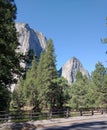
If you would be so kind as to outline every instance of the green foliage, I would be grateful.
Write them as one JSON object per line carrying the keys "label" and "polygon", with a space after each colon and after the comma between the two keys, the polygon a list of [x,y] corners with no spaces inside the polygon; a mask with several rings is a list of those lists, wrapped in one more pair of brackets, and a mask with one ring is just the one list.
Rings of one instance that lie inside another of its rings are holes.
{"label": "green foliage", "polygon": [[26,76],[26,78],[24,84],[24,94],[26,102],[27,105],[31,106],[35,106],[36,103],[37,105],[37,92],[38,94],[37,89],[36,81],[37,77],[37,63],[35,55],[33,58],[32,65],[30,69],[28,69]]}
{"label": "green foliage", "polygon": [[56,66],[55,62],[56,62],[53,44],[52,40],[51,39],[47,41],[47,45],[46,52],[44,52],[41,54],[40,61],[38,67],[38,75],[37,73],[38,77],[37,79],[38,83],[39,97],[39,98],[41,102],[41,104],[44,104],[44,107],[49,107],[50,105],[50,108],[54,107],[55,103],[55,98],[54,94],[55,96],[54,88],[55,90],[54,82],[53,84],[52,80],[58,77],[57,70],[56,71]]}
{"label": "green foliage", "polygon": [[76,76],[76,81],[83,79],[83,76],[81,72],[79,71],[77,71]]}
{"label": "green foliage", "polygon": [[16,49],[19,44],[17,38],[16,30],[15,26],[14,21],[16,17],[16,7],[14,3],[10,0],[1,0],[0,3],[0,12],[1,16],[0,21],[0,86],[8,87],[12,84],[10,83],[16,82],[16,79],[14,78],[14,74],[20,74],[20,71],[21,67],[20,69],[19,58],[19,54],[15,52]]}
{"label": "green foliage", "polygon": [[53,82],[55,85],[54,89],[55,93],[55,96],[54,94],[55,98],[55,104],[58,109],[62,109],[64,106],[64,105],[68,104],[69,98],[70,98],[69,95],[69,86],[67,80],[62,77],[60,77],[55,79],[54,78]]}
{"label": "green foliage", "polygon": [[0,86],[0,111],[7,111],[9,107],[10,99],[10,95],[11,95],[10,91],[6,88]]}
{"label": "green foliage", "polygon": [[107,88],[106,81],[107,83],[106,79],[107,81],[107,75],[106,68],[101,64],[103,63],[98,62],[96,65],[96,67],[93,73],[92,74],[92,79],[95,84],[97,88],[96,87],[97,97],[97,103],[99,107],[104,107],[107,102],[106,102]]}
{"label": "green foliage", "polygon": [[20,76],[22,68],[20,66],[20,58],[21,58],[20,54],[16,53],[16,50],[19,44],[18,42],[16,30],[15,25],[16,11],[16,7],[14,1],[15,0],[0,0],[0,103],[1,105],[0,110],[7,109],[7,107],[9,107],[10,96],[10,92],[9,92],[8,88],[10,88],[11,84],[17,82],[17,78],[14,76],[16,75]]}
{"label": "green foliage", "polygon": [[71,87],[70,96],[71,94],[70,106],[73,108],[77,109],[85,107],[85,96],[87,92],[85,91],[87,91],[85,86],[83,82],[84,81],[77,81],[79,82],[75,82]]}
{"label": "green foliage", "polygon": [[106,75],[106,70],[102,64],[101,62],[98,62],[95,67],[95,71],[92,72],[92,78],[94,83],[100,88],[101,88],[104,77],[105,73]]}
{"label": "green foliage", "polygon": [[93,108],[94,106],[94,108],[98,106],[97,101],[97,87],[96,86],[91,79],[89,79],[86,85],[87,92],[85,96],[85,107],[88,108]]}
{"label": "green foliage", "polygon": [[87,77],[83,76],[81,72],[79,70],[76,75],[76,82],[75,83],[71,85],[70,89],[69,93],[70,91],[71,98],[69,102],[71,107],[75,109],[86,108],[90,107],[91,104],[89,104],[90,98],[89,100],[88,94],[90,93],[89,90],[89,79]]}
{"label": "green foliage", "polygon": [[25,81],[21,78],[14,90],[12,94],[12,99],[10,104],[10,108],[13,109],[19,109],[24,106],[25,103],[23,90],[24,82]]}
{"label": "green foliage", "polygon": [[45,82],[44,78],[45,76],[45,52],[42,52],[40,56],[40,58],[37,69],[37,82],[38,96],[38,101],[39,99],[41,109],[45,107],[47,107],[47,103],[46,94],[48,90],[49,89],[44,86]]}
{"label": "green foliage", "polygon": [[34,56],[34,51],[31,49],[30,49],[25,56],[26,66],[28,69],[29,67],[29,65],[30,67]]}
{"label": "green foliage", "polygon": [[47,41],[47,45],[45,57],[45,61],[44,68],[45,66],[44,74],[44,78],[45,82],[44,87],[46,87],[48,90],[46,94],[46,98],[48,103],[50,104],[50,108],[53,108],[55,104],[54,101],[55,103],[55,99],[54,94],[55,96],[54,87],[55,87],[52,81],[54,79],[58,77],[57,70],[56,71],[56,66],[55,62],[56,64],[56,59],[54,49],[53,43],[51,39]]}

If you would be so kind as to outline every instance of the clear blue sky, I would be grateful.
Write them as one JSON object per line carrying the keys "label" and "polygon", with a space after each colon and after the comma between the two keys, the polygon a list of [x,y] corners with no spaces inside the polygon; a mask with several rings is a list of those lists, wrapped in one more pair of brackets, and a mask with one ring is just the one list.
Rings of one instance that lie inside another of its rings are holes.
{"label": "clear blue sky", "polygon": [[107,64],[107,56],[105,53],[107,49],[107,45],[101,43],[100,39],[103,38],[107,37],[106,17],[107,15],[107,0],[15,0],[15,1],[17,8],[17,20],[15,21],[28,23],[30,27],[34,29],[43,33],[48,39],[50,38],[53,40],[55,49],[57,63],[57,67],[58,69],[63,65],[64,65],[67,60],[74,56],[79,59],[85,69],[87,69],[90,73],[95,69],[95,65],[99,60],[106,68]]}

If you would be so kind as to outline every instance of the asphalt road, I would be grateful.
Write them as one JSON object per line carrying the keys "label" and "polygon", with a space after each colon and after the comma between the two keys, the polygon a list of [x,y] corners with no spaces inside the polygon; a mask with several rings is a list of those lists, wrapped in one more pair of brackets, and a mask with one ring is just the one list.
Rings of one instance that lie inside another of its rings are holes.
{"label": "asphalt road", "polygon": [[21,123],[5,122],[7,123],[0,124],[0,130],[107,130],[107,114],[105,114],[103,115],[86,116],[75,117],[65,118],[58,118],[54,119],[56,118],[45,120],[43,120],[31,121],[23,123],[19,122]]}
{"label": "asphalt road", "polygon": [[79,118],[76,122],[76,120],[72,122],[72,120],[68,122],[64,121],[66,122],[61,123],[57,123],[52,125],[53,126],[48,126],[47,128],[43,128],[39,130],[107,130],[107,116],[100,116],[102,117],[98,117],[94,118],[96,117],[92,118],[94,117],[91,118],[87,118],[82,120],[81,118],[79,121]]}

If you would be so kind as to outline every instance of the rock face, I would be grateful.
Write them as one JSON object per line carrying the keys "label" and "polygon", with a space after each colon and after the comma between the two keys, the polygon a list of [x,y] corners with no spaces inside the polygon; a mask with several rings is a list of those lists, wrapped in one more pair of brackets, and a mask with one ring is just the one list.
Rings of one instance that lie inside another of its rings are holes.
{"label": "rock face", "polygon": [[74,57],[72,58],[66,62],[64,66],[60,69],[59,74],[60,72],[60,76],[61,76],[68,80],[69,85],[70,84],[74,82],[75,82],[76,79],[75,78],[77,71],[80,71],[85,77],[85,74],[88,78],[89,76],[89,74],[87,70],[85,70],[80,62],[77,58]]}
{"label": "rock face", "polygon": [[16,29],[18,33],[18,40],[20,44],[20,45],[17,50],[19,52],[23,52],[21,53],[25,54],[30,50],[32,49],[37,57],[41,57],[40,56],[41,51],[46,49],[46,41],[47,41],[45,36],[40,32],[35,31],[28,26],[30,25],[23,23],[16,23],[15,26],[16,24]]}
{"label": "rock face", "polygon": [[[25,54],[30,50],[32,49],[37,57],[39,58],[40,56],[41,51],[46,49],[46,44],[47,40],[45,36],[40,32],[35,31],[28,26],[30,25],[23,23],[16,23],[16,29],[18,33],[18,40],[20,44],[20,45],[16,51]],[[80,62],[77,58],[74,57],[72,58],[66,62],[64,66],[60,69],[60,75],[64,77],[64,78],[68,80],[69,84],[73,83],[75,80],[76,72],[78,71],[82,72],[82,74],[87,76],[88,78],[89,76],[88,71],[85,70]],[[23,67],[27,66],[25,65],[27,64],[22,64]]]}
{"label": "rock face", "polygon": [[[46,38],[41,32],[35,31],[29,27],[29,25],[25,23],[16,23],[16,25],[15,23],[16,29],[18,33],[18,40],[20,44],[16,50],[16,52],[20,52],[25,55],[29,50],[33,50],[36,56],[39,58],[40,56],[41,51],[45,50],[46,48],[46,44],[47,40]],[[26,68],[27,64],[26,66],[26,63],[20,63],[23,68]],[[16,84],[12,84],[11,86],[11,90],[13,91],[15,87]],[[15,75],[15,76],[18,80],[17,75]]]}

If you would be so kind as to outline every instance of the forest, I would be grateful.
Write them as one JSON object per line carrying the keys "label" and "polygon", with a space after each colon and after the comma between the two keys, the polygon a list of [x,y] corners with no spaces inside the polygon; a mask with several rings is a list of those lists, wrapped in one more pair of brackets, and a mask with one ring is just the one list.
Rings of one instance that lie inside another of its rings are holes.
{"label": "forest", "polygon": [[[66,107],[70,107],[71,109],[90,108],[107,108],[107,70],[101,62],[96,63],[95,70],[91,74],[89,78],[83,76],[81,72],[78,71],[76,75],[76,82],[71,85],[68,84],[67,80],[62,77],[60,77],[58,72],[56,68],[56,58],[54,44],[52,39],[47,40],[47,46],[46,50],[41,53],[40,59],[34,55],[33,50],[29,50],[28,54],[24,55],[20,53],[16,52],[16,50],[19,44],[17,37],[17,31],[16,33],[15,23],[17,8],[13,0],[0,0],[0,12],[1,16],[0,21],[0,111],[14,110],[19,109],[24,109],[26,106],[37,111],[42,111],[46,109],[52,110],[57,109],[62,109]],[[25,69],[20,66],[20,62],[27,62],[28,67]],[[16,87],[12,93],[10,88],[13,83],[17,83]],[[15,76],[16,75],[19,77],[18,84]],[[107,39],[102,40],[107,44]]]}

